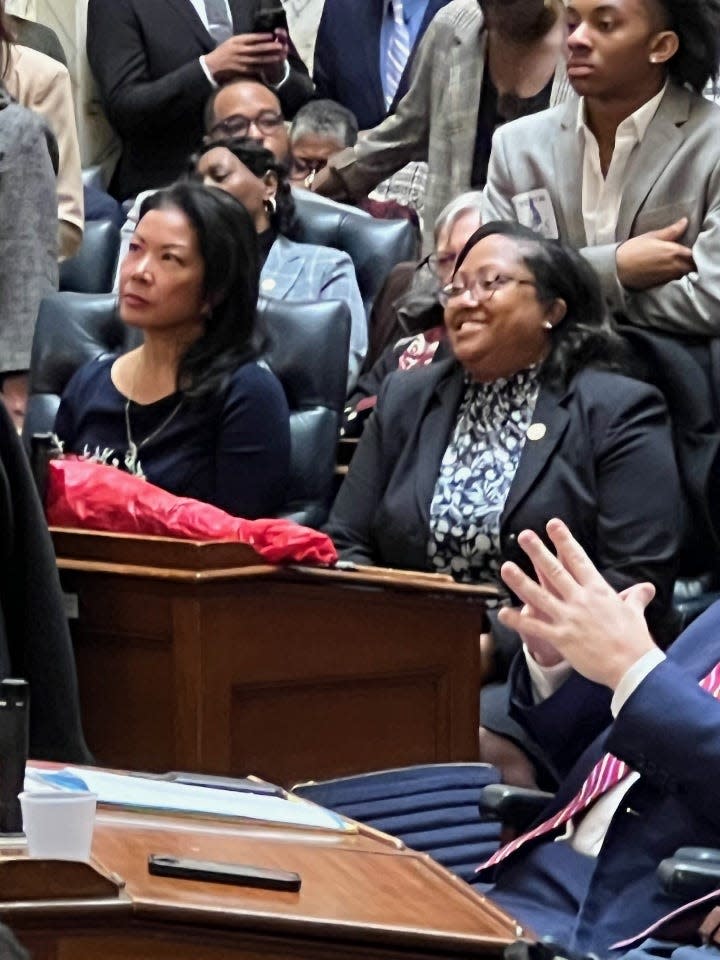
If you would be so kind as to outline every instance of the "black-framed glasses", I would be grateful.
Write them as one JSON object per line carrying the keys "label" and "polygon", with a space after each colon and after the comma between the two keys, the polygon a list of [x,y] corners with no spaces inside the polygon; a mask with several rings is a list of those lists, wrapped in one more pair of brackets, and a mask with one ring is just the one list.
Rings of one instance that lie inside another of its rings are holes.
{"label": "black-framed glasses", "polygon": [[447,305],[450,300],[458,298],[469,293],[476,302],[489,301],[495,293],[513,283],[525,285],[537,286],[536,282],[528,279],[515,277],[508,275],[499,275],[492,277],[479,275],[467,280],[456,276],[453,281],[445,286],[440,290],[439,299],[443,306]]}
{"label": "black-framed glasses", "polygon": [[206,140],[220,136],[226,138],[247,136],[251,125],[255,126],[263,136],[268,136],[284,123],[284,117],[280,114],[273,111],[263,111],[254,118],[250,118],[240,114],[230,116],[214,125],[210,130]]}

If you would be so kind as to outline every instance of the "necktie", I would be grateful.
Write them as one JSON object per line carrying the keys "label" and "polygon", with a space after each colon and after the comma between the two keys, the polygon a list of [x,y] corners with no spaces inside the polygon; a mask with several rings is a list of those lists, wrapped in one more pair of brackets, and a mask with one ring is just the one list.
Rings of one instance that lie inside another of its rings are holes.
{"label": "necktie", "polygon": [[388,44],[385,83],[385,96],[386,106],[389,108],[393,101],[410,54],[410,37],[403,13],[403,0],[389,0],[388,11],[392,17],[393,21]]}
{"label": "necktie", "polygon": [[[594,766],[579,791],[565,807],[533,829],[503,846],[477,870],[483,870],[494,866],[513,854],[528,842],[553,831],[567,822],[616,785],[630,772],[630,768],[622,761],[608,752]],[[700,683],[701,688],[713,695],[716,699],[720,699],[720,663],[718,663]]]}
{"label": "necktie", "polygon": [[233,27],[229,15],[226,0],[204,0],[205,7],[208,23],[208,32],[218,45],[226,40],[233,35]]}

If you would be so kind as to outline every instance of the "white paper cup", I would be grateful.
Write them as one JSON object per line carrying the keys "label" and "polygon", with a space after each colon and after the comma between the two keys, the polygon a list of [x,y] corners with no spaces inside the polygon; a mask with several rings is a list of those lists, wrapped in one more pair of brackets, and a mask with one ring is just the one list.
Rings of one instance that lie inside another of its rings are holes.
{"label": "white paper cup", "polygon": [[86,791],[48,791],[42,792],[24,792],[19,794],[24,829],[27,839],[29,856],[37,858],[89,861],[95,818],[97,795]]}

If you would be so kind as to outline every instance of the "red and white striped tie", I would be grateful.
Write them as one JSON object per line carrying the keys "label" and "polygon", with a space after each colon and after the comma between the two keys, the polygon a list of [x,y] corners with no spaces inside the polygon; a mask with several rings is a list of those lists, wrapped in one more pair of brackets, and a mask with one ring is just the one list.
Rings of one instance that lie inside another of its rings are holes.
{"label": "red and white striped tie", "polygon": [[[607,753],[593,767],[580,790],[564,808],[528,832],[514,839],[502,847],[484,863],[477,868],[478,872],[492,867],[509,857],[528,842],[551,832],[566,823],[615,786],[631,772],[631,768],[612,754]],[[702,680],[699,685],[717,699],[720,698],[720,662]]]}

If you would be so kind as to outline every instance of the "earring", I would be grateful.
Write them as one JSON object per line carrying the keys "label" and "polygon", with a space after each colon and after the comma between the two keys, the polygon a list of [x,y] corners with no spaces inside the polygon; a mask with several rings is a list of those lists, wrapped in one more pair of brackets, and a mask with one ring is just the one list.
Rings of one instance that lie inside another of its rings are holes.
{"label": "earring", "polygon": [[549,321],[545,320],[542,325],[544,329],[548,330],[552,330],[553,328],[553,324]]}
{"label": "earring", "polygon": [[658,57],[654,55],[649,57],[649,62],[654,64],[658,62]]}
{"label": "earring", "polygon": [[266,198],[263,202],[267,213],[272,217],[276,212],[277,208],[277,204],[275,196],[271,196]]}

